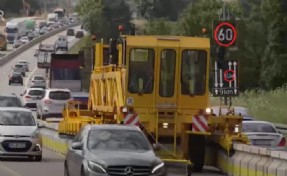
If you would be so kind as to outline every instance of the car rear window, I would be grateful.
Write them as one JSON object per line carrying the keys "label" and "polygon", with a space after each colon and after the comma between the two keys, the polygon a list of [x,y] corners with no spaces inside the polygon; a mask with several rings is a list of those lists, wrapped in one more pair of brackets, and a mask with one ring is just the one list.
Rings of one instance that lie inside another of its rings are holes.
{"label": "car rear window", "polygon": [[22,107],[21,101],[16,97],[10,97],[0,96],[0,107]]}
{"label": "car rear window", "polygon": [[28,94],[34,96],[32,95],[40,96],[38,95],[43,95],[44,91],[45,90],[30,90]]}
{"label": "car rear window", "polygon": [[15,68],[22,68],[24,66],[22,65],[19,64],[15,65]]}
{"label": "car rear window", "polygon": [[51,91],[49,94],[49,98],[55,100],[67,100],[71,98],[70,92],[62,91]]}
{"label": "car rear window", "polygon": [[44,80],[44,78],[42,77],[34,77],[34,80]]}
{"label": "car rear window", "polygon": [[276,130],[272,125],[260,123],[243,123],[242,127],[242,131],[245,132],[256,132],[271,133],[276,133]]}

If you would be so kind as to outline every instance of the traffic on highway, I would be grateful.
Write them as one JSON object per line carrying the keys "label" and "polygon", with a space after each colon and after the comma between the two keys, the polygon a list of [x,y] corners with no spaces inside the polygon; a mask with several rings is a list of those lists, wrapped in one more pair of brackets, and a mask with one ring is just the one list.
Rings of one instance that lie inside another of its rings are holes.
{"label": "traffic on highway", "polygon": [[[128,17],[129,25],[123,25],[126,17],[115,18],[110,10],[126,11],[123,4],[98,2],[95,6],[88,0],[77,5],[79,14],[59,7],[47,10],[45,5],[45,18],[26,17],[7,20],[0,18],[0,58],[4,58],[1,63],[0,110],[0,176],[31,176],[36,175],[51,176],[210,176],[237,175],[235,176],[256,175],[282,176],[287,174],[287,157],[286,134],[276,124],[261,120],[250,112],[250,107],[233,105],[233,101],[241,94],[238,75],[241,68],[239,60],[226,58],[231,50],[239,50],[236,43],[238,39],[236,24],[225,5],[219,10],[218,21],[212,21],[212,38],[207,37],[208,28],[202,28],[202,34],[196,33],[188,35],[153,35],[153,32],[163,34],[152,25],[142,33],[138,34],[138,20],[145,17],[138,18],[137,2],[129,1],[128,6],[133,7],[132,22]],[[24,0],[23,7],[29,12],[30,5]],[[158,28],[170,28],[163,21]],[[154,7],[163,6],[158,4],[153,3]],[[0,9],[0,17],[4,15]],[[93,10],[102,13],[92,13]],[[220,102],[214,103],[217,98]],[[213,54],[214,45],[216,49]]]}

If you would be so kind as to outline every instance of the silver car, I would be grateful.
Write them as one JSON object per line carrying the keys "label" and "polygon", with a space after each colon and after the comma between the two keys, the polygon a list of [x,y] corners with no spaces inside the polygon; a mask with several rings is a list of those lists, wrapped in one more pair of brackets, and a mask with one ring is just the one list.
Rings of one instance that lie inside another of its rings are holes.
{"label": "silver car", "polygon": [[42,160],[42,139],[35,119],[32,114],[30,110],[23,108],[9,107],[4,108],[0,108],[0,125],[1,123],[0,132],[0,158],[25,158],[40,161]]}
{"label": "silver car", "polygon": [[29,72],[29,62],[25,60],[19,60],[17,63],[23,64],[26,69],[27,72]]}
{"label": "silver car", "polygon": [[66,155],[64,171],[66,176],[99,176],[122,175],[130,176],[135,175],[142,176],[146,175],[151,176],[166,176],[166,168],[164,162],[156,156],[153,149],[148,140],[141,130],[137,126],[117,125],[86,125],[75,137],[71,147]]}
{"label": "silver car", "polygon": [[33,88],[44,88],[45,90],[46,86],[46,80],[44,76],[40,75],[33,75],[30,79],[30,87]]}
{"label": "silver car", "polygon": [[252,145],[271,149],[272,150],[286,150],[286,140],[284,136],[280,133],[272,123],[263,121],[243,121],[242,126],[242,132],[247,136],[250,141]]}
{"label": "silver car", "polygon": [[13,67],[12,65],[12,68],[14,72],[18,72],[22,74],[24,76],[26,76],[26,69],[25,65],[20,63],[16,63]]}

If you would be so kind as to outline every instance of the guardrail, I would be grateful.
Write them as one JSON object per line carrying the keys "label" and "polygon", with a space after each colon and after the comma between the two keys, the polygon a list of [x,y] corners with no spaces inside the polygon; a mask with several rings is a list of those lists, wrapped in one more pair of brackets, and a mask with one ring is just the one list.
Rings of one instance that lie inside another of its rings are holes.
{"label": "guardrail", "polygon": [[34,39],[28,43],[24,45],[23,45],[15,50],[14,50],[10,53],[4,56],[0,61],[0,66],[2,66],[13,59],[15,57],[22,53],[33,46],[42,41],[50,37],[66,30],[69,28],[78,26],[81,23],[74,23],[54,30],[39,37],[35,39]]}

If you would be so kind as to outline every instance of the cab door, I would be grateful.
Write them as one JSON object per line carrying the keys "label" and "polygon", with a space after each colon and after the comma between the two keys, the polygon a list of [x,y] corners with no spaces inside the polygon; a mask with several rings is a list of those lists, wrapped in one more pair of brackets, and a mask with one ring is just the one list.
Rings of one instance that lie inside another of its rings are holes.
{"label": "cab door", "polygon": [[178,81],[176,78],[178,77],[177,72],[178,74],[178,63],[177,63],[179,56],[179,49],[180,45],[179,44],[179,40],[173,39],[158,39],[157,66],[158,74],[157,72],[158,80],[157,84],[156,101],[156,107],[159,109],[176,109],[177,105],[177,88]]}

